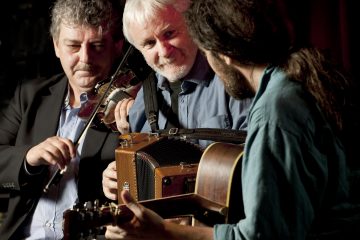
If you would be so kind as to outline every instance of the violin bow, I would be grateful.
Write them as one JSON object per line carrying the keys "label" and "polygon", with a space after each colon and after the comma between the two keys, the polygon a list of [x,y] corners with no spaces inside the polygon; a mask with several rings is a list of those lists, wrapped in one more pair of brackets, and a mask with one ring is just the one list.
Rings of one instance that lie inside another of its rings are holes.
{"label": "violin bow", "polygon": [[[133,47],[134,46],[130,45],[118,66],[114,74],[112,75],[108,86],[104,92],[89,118],[86,123],[82,131],[75,141],[74,140],[74,145],[77,147],[79,143],[85,136],[87,131],[91,125],[92,122],[95,117],[97,112],[101,105],[105,97],[108,93],[109,92],[114,81],[119,73],[126,62],[128,57],[131,53],[133,51]],[[43,190],[44,193],[48,192],[48,191],[52,185],[56,185],[60,180],[63,175],[66,171],[67,167],[63,169],[58,168],[54,173],[46,185]]]}

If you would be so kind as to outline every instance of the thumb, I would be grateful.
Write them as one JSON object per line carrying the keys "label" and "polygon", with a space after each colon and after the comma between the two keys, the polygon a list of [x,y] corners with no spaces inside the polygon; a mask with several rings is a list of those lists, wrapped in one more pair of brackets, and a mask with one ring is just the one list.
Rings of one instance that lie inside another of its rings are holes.
{"label": "thumb", "polygon": [[121,198],[124,204],[125,203],[127,205],[134,203],[136,203],[136,200],[133,198],[128,190],[122,190],[121,193]]}
{"label": "thumb", "polygon": [[141,205],[133,198],[128,190],[122,190],[121,194],[121,198],[123,202],[134,214],[137,218],[141,219],[143,218],[142,215],[143,215],[142,213],[144,209],[145,208]]}

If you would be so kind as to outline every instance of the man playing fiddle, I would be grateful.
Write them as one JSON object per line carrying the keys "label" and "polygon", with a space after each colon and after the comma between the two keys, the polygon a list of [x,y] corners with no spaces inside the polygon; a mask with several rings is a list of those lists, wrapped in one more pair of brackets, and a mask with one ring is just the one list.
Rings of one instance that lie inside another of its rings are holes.
{"label": "man playing fiddle", "polygon": [[[121,55],[123,43],[121,28],[122,7],[120,1],[104,0],[57,0],[52,9],[52,20],[50,29],[56,55],[60,60],[64,73],[51,78],[20,82],[8,106],[0,111],[0,188],[6,188],[10,193],[9,205],[7,217],[1,226],[0,233],[1,239],[63,239],[62,226],[63,211],[73,206],[76,201],[81,202],[104,198],[101,183],[102,173],[108,163],[114,160],[114,151],[118,143],[118,134],[90,128],[76,145],[74,142],[81,134],[87,121],[78,117],[78,110],[88,101],[88,96],[98,82],[110,76],[116,59]],[[67,169],[58,183],[50,187],[47,192],[43,192],[44,187],[53,173],[66,167]]]}

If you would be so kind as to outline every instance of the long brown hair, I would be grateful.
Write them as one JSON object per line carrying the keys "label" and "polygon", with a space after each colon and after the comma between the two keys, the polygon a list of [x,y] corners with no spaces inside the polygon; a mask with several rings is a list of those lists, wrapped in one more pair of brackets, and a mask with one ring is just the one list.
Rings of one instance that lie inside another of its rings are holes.
{"label": "long brown hair", "polygon": [[189,31],[194,40],[200,47],[215,53],[221,53],[231,57],[242,64],[249,65],[270,64],[282,68],[290,78],[301,83],[306,90],[312,95],[335,130],[342,130],[344,125],[343,112],[345,108],[347,91],[350,82],[315,48],[302,47],[295,40],[292,26],[286,14],[285,7],[281,0],[194,0],[185,15]]}

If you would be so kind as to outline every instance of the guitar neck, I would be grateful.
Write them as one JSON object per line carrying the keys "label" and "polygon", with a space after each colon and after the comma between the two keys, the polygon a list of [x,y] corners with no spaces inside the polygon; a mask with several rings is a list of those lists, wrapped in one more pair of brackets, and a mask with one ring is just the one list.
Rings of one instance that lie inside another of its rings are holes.
{"label": "guitar neck", "polygon": [[[205,150],[200,161],[196,181],[195,193],[186,194],[142,201],[140,203],[157,213],[165,219],[186,216],[193,216],[196,221],[203,225],[213,226],[214,224],[229,223],[235,223],[244,216],[241,192],[241,185],[237,184],[236,186],[231,183],[241,183],[241,160],[243,152],[243,146],[234,144],[224,143],[214,143]],[[110,224],[119,224],[130,221],[134,216],[132,212],[124,205],[116,205],[114,206],[96,207],[80,209],[70,209],[65,211],[63,216],[64,240],[75,239],[86,236],[94,235],[99,227]]]}
{"label": "guitar neck", "polygon": [[[185,195],[172,196],[159,199],[140,201],[141,204],[157,213],[164,218],[171,218],[185,216],[192,216],[203,224],[210,226],[212,226],[217,223],[225,223],[228,208],[224,206],[206,199],[196,194],[183,194]],[[134,216],[131,210],[122,204],[123,205],[105,206],[93,209],[69,209],[64,212],[63,219],[64,240],[76,239],[80,236],[88,236],[89,233],[95,233],[97,228],[110,224],[120,224],[130,221]]]}
{"label": "guitar neck", "polygon": [[[199,195],[192,193],[186,194],[174,196],[151,200],[140,201],[141,204],[148,208],[152,210],[164,218],[170,218],[182,216],[186,216],[191,215],[205,224],[211,226],[217,223],[224,222],[226,217],[228,208],[222,205],[209,200]],[[129,221],[133,216],[132,212],[124,205],[119,205],[118,207],[120,210],[116,220],[118,222]]]}

